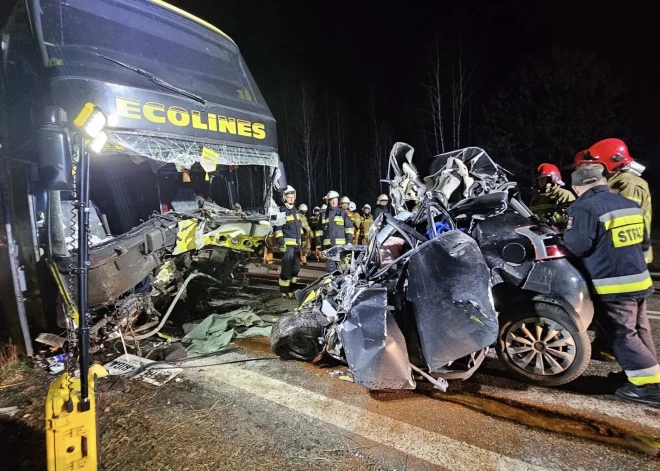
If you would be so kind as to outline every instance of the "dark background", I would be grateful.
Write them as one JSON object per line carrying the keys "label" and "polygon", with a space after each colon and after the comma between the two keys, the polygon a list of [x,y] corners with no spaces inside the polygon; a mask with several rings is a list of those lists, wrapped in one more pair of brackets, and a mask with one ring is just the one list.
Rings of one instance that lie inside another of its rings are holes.
{"label": "dark background", "polygon": [[[394,141],[405,141],[416,147],[416,161],[422,170],[429,157],[443,150],[435,141],[429,96],[430,70],[438,61],[446,151],[470,145],[484,147],[496,161],[513,171],[520,182],[529,186],[536,166],[545,160],[559,164],[567,180],[573,154],[606,137],[621,137],[627,141],[632,155],[648,167],[644,175],[653,188],[658,178],[660,107],[660,67],[658,59],[660,9],[649,2],[532,2],[519,0],[489,1],[483,0],[386,3],[354,0],[350,2],[170,0],[174,4],[222,29],[236,41],[278,122],[279,150],[291,183],[299,189],[299,200],[316,205],[330,188],[354,198],[358,204],[371,203],[385,187],[378,181],[387,175],[387,155]],[[461,70],[470,78],[464,84],[460,139],[452,132],[457,123],[452,105],[458,89],[456,79]]]}
{"label": "dark background", "polygon": [[[331,187],[362,201],[365,197],[371,203],[380,189],[375,171],[384,169],[373,160],[385,159],[393,141],[406,141],[416,148],[416,161],[424,161],[438,150],[428,143],[432,126],[428,114],[429,53],[438,43],[443,81],[445,134],[451,121],[451,68],[456,69],[457,51],[461,49],[464,67],[475,70],[469,84],[471,95],[463,113],[461,140],[456,147],[484,146],[495,160],[511,168],[522,182],[529,184],[537,163],[550,160],[560,165],[567,179],[573,154],[606,137],[624,137],[633,156],[648,166],[645,176],[652,184],[657,180],[656,156],[660,150],[660,68],[658,59],[660,9],[649,2],[552,2],[504,1],[404,2],[389,6],[384,2],[316,2],[294,1],[257,2],[213,2],[189,0],[173,2],[219,27],[236,41],[279,123],[280,151],[292,181],[307,200],[304,171],[297,171],[300,147],[282,142],[286,134],[297,138],[296,111],[301,108],[300,89],[303,82],[312,88],[320,146],[313,196],[316,202]],[[346,170],[339,182],[337,145],[323,137],[324,120],[332,120],[333,104],[346,111]],[[376,144],[372,109],[381,128]],[[332,174],[326,178],[325,161],[330,161]],[[455,148],[450,141],[445,151]]]}

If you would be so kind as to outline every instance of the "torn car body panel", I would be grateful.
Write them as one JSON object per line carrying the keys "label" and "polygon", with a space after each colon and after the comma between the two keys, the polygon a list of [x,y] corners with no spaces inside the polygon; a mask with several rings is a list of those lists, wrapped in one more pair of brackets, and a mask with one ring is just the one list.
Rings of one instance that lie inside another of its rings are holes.
{"label": "torn car body panel", "polygon": [[387,308],[387,290],[383,288],[366,288],[360,288],[343,322],[338,330],[339,337],[344,348],[347,362],[352,371],[355,382],[369,389],[412,389],[416,387],[409,362],[405,339],[395,320]]}
{"label": "torn car body panel", "polygon": [[[495,345],[502,363],[522,379],[540,384],[564,384],[576,378],[586,367],[590,346],[585,332],[594,312],[585,279],[566,257],[560,235],[534,218],[520,200],[515,182],[508,182],[505,172],[481,148],[466,148],[435,157],[431,167],[433,174],[422,180],[412,161],[413,148],[404,143],[395,143],[390,156],[390,193],[396,215],[382,214],[372,224],[366,247],[337,246],[328,256],[341,260],[351,253],[350,261],[297,295],[299,306],[294,316],[282,319],[271,335],[272,351],[286,359],[317,360],[319,351],[348,363],[357,382],[370,389],[409,389],[415,384],[407,381],[409,373],[420,374],[444,391],[447,379],[467,379],[480,367],[490,346]],[[510,330],[524,322],[537,322],[534,335],[528,331],[521,335],[539,337],[533,341]],[[306,355],[293,356],[288,353],[300,342],[308,346]],[[544,317],[546,311],[537,304],[562,307]],[[404,345],[408,354],[404,360],[401,355]]]}
{"label": "torn car body panel", "polygon": [[489,271],[477,244],[473,239],[458,230],[444,233],[424,244],[408,261],[408,281],[407,298],[413,309],[425,360],[431,373],[440,372],[442,368],[455,360],[487,347],[495,342],[497,337],[498,323],[491,296]]}

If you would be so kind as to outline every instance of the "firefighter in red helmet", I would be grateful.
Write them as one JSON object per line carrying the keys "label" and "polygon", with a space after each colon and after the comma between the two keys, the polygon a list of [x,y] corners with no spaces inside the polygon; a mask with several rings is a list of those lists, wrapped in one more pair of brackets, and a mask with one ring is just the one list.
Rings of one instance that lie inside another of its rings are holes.
{"label": "firefighter in red helmet", "polygon": [[565,222],[565,210],[568,205],[576,199],[572,192],[562,187],[564,186],[559,169],[555,165],[548,163],[543,163],[537,168],[536,181],[536,190],[530,202],[530,208],[535,214],[543,216],[561,225]]}
{"label": "firefighter in red helmet", "polygon": [[[643,210],[644,223],[649,235],[651,234],[652,205],[648,183],[640,176],[645,168],[631,157],[627,146],[621,139],[609,138],[600,141],[575,155],[574,162],[576,167],[596,164],[601,166],[609,187],[611,191],[637,203]],[[650,247],[644,254],[647,264],[652,262],[652,251]]]}

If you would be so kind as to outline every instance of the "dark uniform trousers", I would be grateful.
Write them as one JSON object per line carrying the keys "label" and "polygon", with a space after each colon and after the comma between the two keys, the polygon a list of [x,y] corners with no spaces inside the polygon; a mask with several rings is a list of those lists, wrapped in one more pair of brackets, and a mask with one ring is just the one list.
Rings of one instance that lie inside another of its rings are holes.
{"label": "dark uniform trousers", "polygon": [[295,286],[297,283],[297,277],[300,271],[300,247],[296,246],[287,245],[281,260],[280,287],[280,293],[287,293],[295,291]]}
{"label": "dark uniform trousers", "polygon": [[599,315],[594,319],[624,371],[637,373],[638,370],[651,368],[657,365],[657,355],[655,346],[652,338],[650,322],[646,312],[647,300],[643,299],[633,299],[610,301],[596,301],[596,309]]}

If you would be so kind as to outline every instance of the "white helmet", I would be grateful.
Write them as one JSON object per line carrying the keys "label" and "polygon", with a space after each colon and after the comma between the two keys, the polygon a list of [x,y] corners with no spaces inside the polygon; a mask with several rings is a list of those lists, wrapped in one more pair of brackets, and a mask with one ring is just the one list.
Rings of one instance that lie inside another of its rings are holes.
{"label": "white helmet", "polygon": [[365,210],[363,209],[367,209],[371,210],[371,206],[369,204],[365,204],[362,209]]}
{"label": "white helmet", "polygon": [[351,211],[355,211],[357,208],[356,204],[354,202],[350,202],[349,205],[349,210]]}
{"label": "white helmet", "polygon": [[327,208],[327,204],[323,204],[320,209],[323,211],[325,211]]}
{"label": "white helmet", "polygon": [[346,196],[345,196],[341,198],[340,203],[341,204],[348,203],[352,202],[349,200],[351,199]]}
{"label": "white helmet", "polygon": [[322,209],[318,206],[315,206],[313,209],[313,211],[320,210]]}
{"label": "white helmet", "polygon": [[381,194],[378,198],[378,202],[384,201],[388,202],[389,200],[388,196],[385,194]]}
{"label": "white helmet", "polygon": [[299,211],[307,211],[308,209],[308,208],[305,204],[301,204],[298,208]]}
{"label": "white helmet", "polygon": [[296,191],[291,185],[287,185],[286,189],[283,191],[283,195],[285,195],[291,193],[296,193]]}
{"label": "white helmet", "polygon": [[339,198],[340,195],[335,191],[329,191],[326,196],[327,199],[329,200],[335,198]]}

